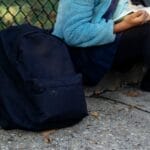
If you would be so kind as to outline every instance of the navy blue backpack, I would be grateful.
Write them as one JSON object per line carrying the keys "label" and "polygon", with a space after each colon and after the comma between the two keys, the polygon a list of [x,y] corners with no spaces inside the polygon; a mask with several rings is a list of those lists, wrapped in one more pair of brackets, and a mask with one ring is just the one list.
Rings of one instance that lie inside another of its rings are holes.
{"label": "navy blue backpack", "polygon": [[19,129],[35,131],[40,131],[50,129],[55,129],[70,126],[80,121],[83,117],[87,116],[87,109],[82,84],[81,75],[76,73],[69,55],[67,47],[60,39],[50,34],[50,31],[41,29],[30,25],[26,23],[25,25],[10,27],[0,32],[0,126],[5,129]]}

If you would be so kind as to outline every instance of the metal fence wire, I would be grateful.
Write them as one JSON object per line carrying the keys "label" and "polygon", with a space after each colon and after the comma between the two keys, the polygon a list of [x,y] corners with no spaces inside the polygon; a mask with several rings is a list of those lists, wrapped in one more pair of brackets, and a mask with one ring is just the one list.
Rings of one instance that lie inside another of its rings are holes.
{"label": "metal fence wire", "polygon": [[37,26],[44,28],[48,28],[52,27],[55,21],[56,16],[56,12],[58,3],[58,0],[0,0],[0,30],[1,30],[11,25],[18,25],[24,23],[30,23]]}

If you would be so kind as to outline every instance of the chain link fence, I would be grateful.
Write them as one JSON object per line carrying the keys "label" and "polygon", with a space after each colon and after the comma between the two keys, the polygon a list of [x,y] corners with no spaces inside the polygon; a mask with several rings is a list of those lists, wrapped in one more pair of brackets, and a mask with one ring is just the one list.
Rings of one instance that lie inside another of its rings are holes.
{"label": "chain link fence", "polygon": [[56,16],[56,12],[58,3],[58,0],[0,0],[0,30],[1,30],[11,25],[16,25],[24,23],[30,23],[37,26],[44,28],[48,28],[52,27],[55,21]]}

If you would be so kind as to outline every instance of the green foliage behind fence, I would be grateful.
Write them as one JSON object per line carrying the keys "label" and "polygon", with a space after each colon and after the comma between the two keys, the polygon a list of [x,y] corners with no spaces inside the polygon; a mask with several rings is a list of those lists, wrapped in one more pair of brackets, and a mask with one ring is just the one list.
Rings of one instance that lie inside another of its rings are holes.
{"label": "green foliage behind fence", "polygon": [[57,8],[58,0],[0,0],[0,30],[12,25],[20,24],[29,22],[34,25],[44,28],[49,28],[53,25],[55,21],[56,13]]}

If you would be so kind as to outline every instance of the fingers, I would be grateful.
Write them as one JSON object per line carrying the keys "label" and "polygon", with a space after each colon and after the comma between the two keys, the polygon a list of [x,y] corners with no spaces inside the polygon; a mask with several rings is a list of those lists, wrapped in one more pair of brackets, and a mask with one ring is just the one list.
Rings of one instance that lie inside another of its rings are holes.
{"label": "fingers", "polygon": [[144,24],[146,21],[147,23],[147,21],[149,17],[149,14],[145,11],[141,10],[133,14],[135,18],[134,19],[137,23],[142,24]]}
{"label": "fingers", "polygon": [[141,10],[138,11],[132,14],[134,18],[135,17],[138,17],[142,15],[143,15],[143,11]]}
{"label": "fingers", "polygon": [[149,14],[145,11],[143,15],[143,17],[145,20],[143,21],[147,21],[147,20],[149,16]]}
{"label": "fingers", "polygon": [[150,14],[147,18],[147,21],[150,21]]}
{"label": "fingers", "polygon": [[141,10],[135,13],[136,17],[146,18],[150,15],[146,12],[147,11]]}

